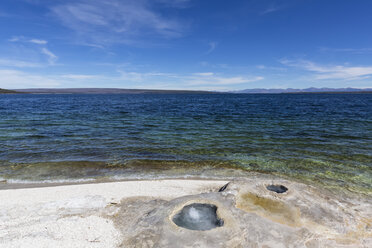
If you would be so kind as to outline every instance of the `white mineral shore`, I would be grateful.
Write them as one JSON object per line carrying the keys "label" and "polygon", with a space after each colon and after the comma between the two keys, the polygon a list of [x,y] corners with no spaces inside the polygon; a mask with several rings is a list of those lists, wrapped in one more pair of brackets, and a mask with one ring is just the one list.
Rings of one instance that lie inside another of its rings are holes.
{"label": "white mineral shore", "polygon": [[0,190],[0,248],[27,247],[37,248],[42,247],[61,247],[65,248],[72,247],[117,247],[122,243],[120,231],[115,226],[111,218],[118,210],[117,204],[125,198],[136,197],[149,197],[167,200],[188,195],[193,195],[217,190],[228,182],[216,180],[151,180],[147,181],[131,181],[90,184],[70,185],[51,187],[14,189]]}
{"label": "white mineral shore", "polygon": [[[258,174],[242,178],[236,178],[230,182],[222,180],[158,180],[118,182],[0,190],[0,248],[27,247],[37,248],[46,247],[79,247],[170,248],[244,248],[264,247],[268,248],[285,247],[308,248],[326,247],[333,248],[372,248],[372,199],[370,194],[348,194],[343,191],[330,191],[321,187]],[[173,217],[186,206],[194,203],[215,205],[216,215],[223,221],[223,225],[206,231],[196,231],[177,226],[173,221]],[[286,190],[279,193],[273,188]]]}

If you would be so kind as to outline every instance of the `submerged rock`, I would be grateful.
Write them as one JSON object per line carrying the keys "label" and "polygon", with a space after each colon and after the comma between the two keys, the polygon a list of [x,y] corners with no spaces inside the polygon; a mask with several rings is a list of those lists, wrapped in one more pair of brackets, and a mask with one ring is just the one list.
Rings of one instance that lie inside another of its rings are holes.
{"label": "submerged rock", "polygon": [[[288,190],[283,194],[268,190],[266,185],[272,185],[273,181],[265,178],[255,178],[230,182],[228,188],[221,192],[214,192],[177,198],[169,201],[142,197],[137,197],[123,200],[119,205],[120,209],[113,219],[116,224],[117,229],[121,231],[123,238],[122,247],[230,247],[320,247],[372,247],[372,222],[371,199],[367,197],[363,198],[340,196],[308,185],[282,180],[276,180],[275,185],[286,185]],[[200,221],[208,225],[199,227]]]}

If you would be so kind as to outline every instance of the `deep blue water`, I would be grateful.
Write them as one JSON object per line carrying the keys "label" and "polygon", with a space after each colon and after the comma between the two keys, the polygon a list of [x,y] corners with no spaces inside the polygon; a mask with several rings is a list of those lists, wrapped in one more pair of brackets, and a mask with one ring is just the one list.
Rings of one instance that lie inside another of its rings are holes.
{"label": "deep blue water", "polygon": [[220,172],[222,168],[237,168],[244,171],[255,171],[276,174],[369,192],[372,188],[372,94],[292,94],[262,95],[238,94],[184,95],[45,95],[24,94],[20,95],[0,95],[0,177],[9,181],[16,180],[32,181],[110,177],[123,177],[151,175],[156,168],[163,173],[171,171],[201,175],[203,168],[214,168]]}

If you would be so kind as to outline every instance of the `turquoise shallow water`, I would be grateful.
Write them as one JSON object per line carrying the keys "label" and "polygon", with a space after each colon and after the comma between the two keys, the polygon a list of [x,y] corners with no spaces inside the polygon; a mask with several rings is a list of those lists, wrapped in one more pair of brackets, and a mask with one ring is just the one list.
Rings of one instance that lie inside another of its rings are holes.
{"label": "turquoise shallow water", "polygon": [[363,192],[372,192],[372,94],[303,94],[254,95],[244,94],[179,95],[26,95],[0,95],[0,179],[10,182],[45,182],[82,180],[156,177],[158,175],[220,176],[233,174],[230,169],[241,171],[254,171],[285,176]]}

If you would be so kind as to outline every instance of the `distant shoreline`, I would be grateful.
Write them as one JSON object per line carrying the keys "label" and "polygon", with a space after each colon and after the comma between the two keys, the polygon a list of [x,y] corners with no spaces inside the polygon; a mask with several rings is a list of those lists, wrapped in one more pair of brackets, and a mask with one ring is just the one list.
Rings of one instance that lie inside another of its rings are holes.
{"label": "distant shoreline", "polygon": [[15,90],[11,90],[1,89],[0,87],[0,94],[18,94],[22,92],[13,91]]}
{"label": "distant shoreline", "polygon": [[16,93],[19,92],[19,93],[36,94],[215,94],[220,92],[207,91],[179,90],[167,90],[145,89],[129,89],[107,88],[70,88],[58,89],[39,88],[37,89],[23,89],[11,90]]}
{"label": "distant shoreline", "polygon": [[182,90],[168,90],[146,89],[130,89],[108,88],[51,88],[19,89],[15,89],[9,90],[0,88],[0,94],[372,94],[372,90],[368,89],[352,89],[343,91],[342,89],[331,89],[328,91],[322,91],[322,89],[319,89],[308,91],[305,88],[304,91],[298,90],[292,91],[288,91],[288,89],[257,89],[238,91],[221,92],[215,91]]}

